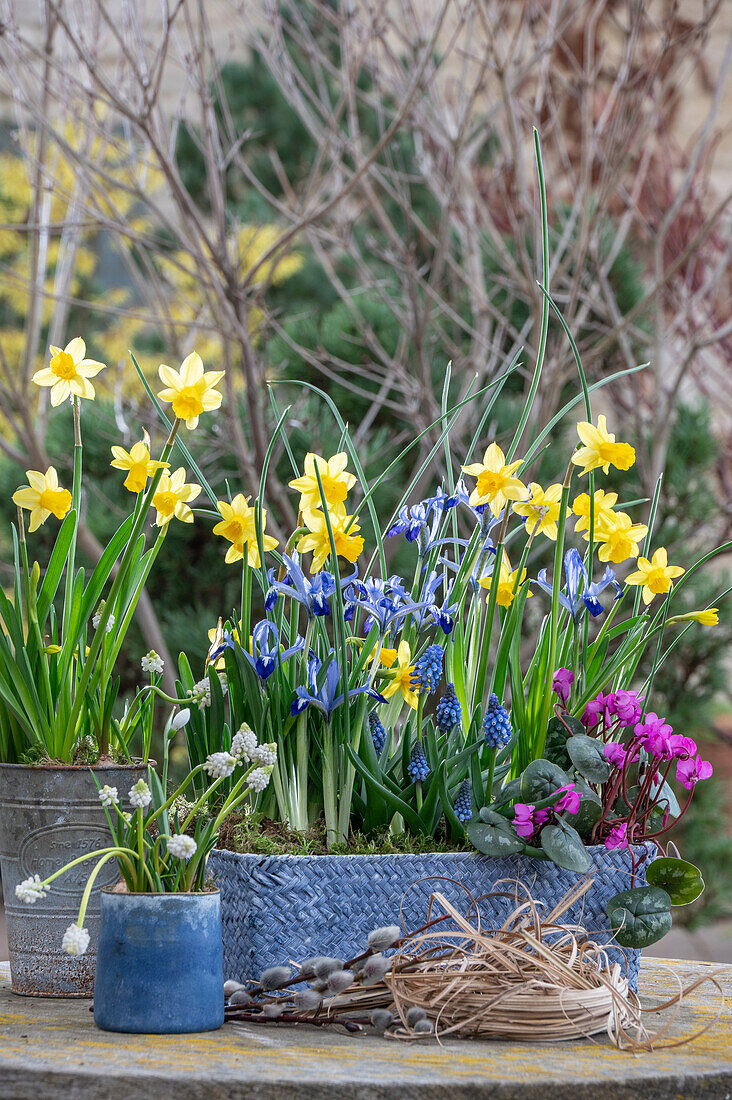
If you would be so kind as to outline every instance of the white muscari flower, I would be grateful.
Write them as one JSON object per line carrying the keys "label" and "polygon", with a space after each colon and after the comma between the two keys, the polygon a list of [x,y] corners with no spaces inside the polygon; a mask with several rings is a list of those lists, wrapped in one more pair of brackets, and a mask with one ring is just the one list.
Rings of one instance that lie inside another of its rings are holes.
{"label": "white muscari flower", "polygon": [[156,651],[151,650],[141,658],[141,666],[143,671],[150,674],[162,674],[164,667],[164,661]]}
{"label": "white muscari flower", "polygon": [[252,762],[265,766],[273,766],[277,758],[277,751],[275,743],[266,743],[255,746],[251,754],[251,758]]}
{"label": "white muscari flower", "polygon": [[211,706],[211,685],[207,677],[194,684],[192,688],[187,692],[188,697],[198,706],[202,708]]}
{"label": "white muscari flower", "polygon": [[230,752],[216,752],[209,755],[204,764],[204,769],[213,779],[226,778],[232,774],[237,764],[237,760]]}
{"label": "white muscari flower", "polygon": [[247,781],[249,788],[257,792],[263,791],[269,784],[271,775],[272,767],[262,767],[253,770],[249,776]]}
{"label": "white muscari flower", "polygon": [[127,825],[129,825],[132,819],[131,813],[127,811],[122,811],[122,817]]}
{"label": "white muscari flower", "polygon": [[[95,613],[92,618],[92,625],[95,630],[99,627],[104,609],[103,604]],[[115,619],[114,615],[110,615],[105,628],[105,632],[108,633],[113,629],[115,623]]]}
{"label": "white muscari flower", "polygon": [[17,885],[15,889],[16,897],[22,902],[28,904],[33,904],[40,898],[44,898],[49,892],[49,887],[44,885],[38,874],[35,874]]}
{"label": "white muscari flower", "polygon": [[103,806],[108,807],[119,804],[118,790],[115,786],[106,785],[98,790],[99,800]]}
{"label": "white muscari flower", "polygon": [[71,956],[76,957],[83,955],[87,950],[90,940],[90,936],[87,930],[84,928],[72,923],[65,932],[62,941],[62,950],[67,954]]}
{"label": "white muscari flower", "polygon": [[150,804],[152,797],[149,787],[144,780],[141,779],[129,790],[128,795],[131,805],[136,809],[144,809]]}
{"label": "white muscari flower", "polygon": [[167,841],[167,848],[169,853],[177,858],[188,860],[194,855],[197,849],[197,843],[192,837],[182,834],[178,834],[169,837]]}
{"label": "white muscari flower", "polygon": [[247,762],[254,759],[253,754],[258,746],[256,734],[245,722],[239,729],[232,739],[231,748],[231,754],[241,761]]}
{"label": "white muscari flower", "polygon": [[219,672],[219,679],[223,695],[226,696],[228,693],[228,680],[225,672]]}

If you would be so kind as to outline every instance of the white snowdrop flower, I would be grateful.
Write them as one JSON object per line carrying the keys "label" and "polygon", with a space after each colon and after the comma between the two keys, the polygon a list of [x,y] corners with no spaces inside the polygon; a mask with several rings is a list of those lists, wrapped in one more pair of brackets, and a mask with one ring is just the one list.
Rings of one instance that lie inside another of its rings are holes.
{"label": "white snowdrop flower", "polygon": [[164,667],[164,661],[156,651],[151,650],[141,658],[141,667],[144,672],[152,674],[162,674]]}
{"label": "white snowdrop flower", "polygon": [[144,780],[141,779],[129,790],[128,795],[131,805],[136,809],[144,809],[150,804],[152,797],[149,787]]}
{"label": "white snowdrop flower", "polygon": [[172,719],[170,723],[170,728],[175,731],[178,731],[186,725],[190,718],[190,709],[186,707],[181,709]]}
{"label": "white snowdrop flower", "polygon": [[87,950],[90,940],[90,935],[86,929],[72,923],[65,932],[62,941],[62,950],[67,954],[71,956],[76,957],[83,955]]}
{"label": "white snowdrop flower", "polygon": [[103,806],[109,807],[118,804],[119,800],[117,787],[106,785],[98,790],[99,800]]}
{"label": "white snowdrop flower", "polygon": [[249,788],[257,792],[263,791],[268,785],[270,781],[271,771],[271,767],[258,768],[251,772],[247,780]]}
{"label": "white snowdrop flower", "polygon": [[190,699],[198,706],[202,708],[211,706],[211,686],[207,677],[194,684],[187,694]]}
{"label": "white snowdrop flower", "polygon": [[169,853],[177,858],[188,860],[194,855],[197,849],[197,843],[192,837],[182,834],[177,834],[169,837],[167,841],[167,848]]}
{"label": "white snowdrop flower", "polygon": [[46,896],[49,892],[49,887],[44,885],[38,874],[35,874],[17,885],[15,889],[16,897],[22,902],[28,904],[34,904],[38,899]]}
{"label": "white snowdrop flower", "polygon": [[265,766],[273,766],[277,759],[277,751],[275,743],[264,743],[256,746],[251,755],[252,762]]}
{"label": "white snowdrop flower", "polygon": [[257,737],[253,730],[244,722],[232,739],[231,750],[231,754],[241,761],[247,762],[254,759],[253,754],[257,747]]}
{"label": "white snowdrop flower", "polygon": [[216,752],[209,755],[204,764],[204,770],[214,779],[229,777],[233,772],[237,764],[237,760],[231,753],[225,752]]}

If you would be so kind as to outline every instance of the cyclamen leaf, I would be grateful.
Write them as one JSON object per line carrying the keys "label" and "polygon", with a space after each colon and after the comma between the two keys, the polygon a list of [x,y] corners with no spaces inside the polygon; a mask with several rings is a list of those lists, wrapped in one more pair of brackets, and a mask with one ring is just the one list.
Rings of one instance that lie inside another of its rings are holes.
{"label": "cyclamen leaf", "polygon": [[653,886],[628,889],[618,894],[609,902],[606,908],[617,941],[620,946],[630,948],[643,948],[659,940],[669,932],[672,926],[672,920],[670,910],[671,900],[666,890]]}
{"label": "cyclamen leaf", "polygon": [[539,759],[531,762],[524,771],[521,777],[520,792],[522,799],[528,803],[535,803],[551,796],[555,791],[569,783],[568,777],[562,769],[546,760]]}
{"label": "cyclamen leaf", "polygon": [[602,814],[602,804],[600,798],[591,790],[586,782],[580,778],[574,782],[575,789],[581,796],[579,808],[576,814],[565,813],[564,820],[568,823],[584,838],[589,837],[593,827]]}
{"label": "cyclamen leaf", "polygon": [[568,739],[565,746],[568,754],[578,772],[591,782],[596,783],[603,783],[610,776],[611,768],[603,753],[602,743],[584,734],[577,734]]}
{"label": "cyclamen leaf", "polygon": [[566,714],[561,720],[557,717],[552,718],[548,723],[545,747],[545,757],[552,763],[564,769],[568,768],[571,762],[566,749],[566,743],[569,737],[576,734],[584,734],[584,727],[578,719]]}
{"label": "cyclamen leaf", "polygon": [[564,822],[554,825],[548,825],[543,828],[541,834],[541,847],[552,861],[559,866],[567,870],[582,874],[586,873],[592,868],[592,862],[578,833]]}
{"label": "cyclamen leaf", "polygon": [[646,872],[646,879],[649,885],[662,888],[669,896],[672,905],[684,905],[693,902],[700,896],[704,889],[704,881],[698,867],[680,858],[663,857],[653,860],[649,865]]}
{"label": "cyclamen leaf", "polygon": [[485,855],[498,858],[521,851],[524,847],[524,843],[507,821],[494,813],[490,822],[473,820],[467,825],[466,832],[469,839],[478,851]]}

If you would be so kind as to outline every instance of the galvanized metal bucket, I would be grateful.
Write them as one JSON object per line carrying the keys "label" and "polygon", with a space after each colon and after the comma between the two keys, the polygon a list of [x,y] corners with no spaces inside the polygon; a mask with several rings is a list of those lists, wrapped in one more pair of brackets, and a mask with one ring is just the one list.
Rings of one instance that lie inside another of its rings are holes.
{"label": "galvanized metal bucket", "polygon": [[111,837],[92,771],[100,784],[117,787],[121,800],[138,779],[146,776],[148,770],[140,764],[91,768],[78,766],[31,766],[0,763],[0,858],[13,992],[23,995],[57,997],[92,997],[99,921],[99,890],[117,881],[118,873],[115,861],[106,864],[96,881],[84,923],[90,934],[89,948],[83,956],[72,959],[61,951],[62,937],[69,924],[76,922],[81,896],[94,860],[82,863],[53,882],[50,893],[32,905],[21,903],[16,897],[15,886],[36,872],[43,878],[78,856],[109,845]]}

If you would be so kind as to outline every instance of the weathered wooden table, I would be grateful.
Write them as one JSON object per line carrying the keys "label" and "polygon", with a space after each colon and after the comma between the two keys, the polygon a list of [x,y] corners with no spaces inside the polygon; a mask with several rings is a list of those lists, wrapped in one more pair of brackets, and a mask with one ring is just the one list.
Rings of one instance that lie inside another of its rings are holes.
{"label": "weathered wooden table", "polygon": [[[108,1100],[230,1100],[350,1098],[416,1100],[486,1098],[493,1100],[697,1100],[730,1100],[732,1096],[732,967],[728,967],[721,978],[728,1000],[712,1029],[691,1045],[635,1056],[617,1051],[604,1039],[554,1045],[450,1041],[443,1044],[405,1044],[369,1035],[352,1036],[322,1029],[268,1025],[226,1026],[218,1032],[186,1036],[126,1036],[96,1030],[87,1001],[62,1001],[21,998],[10,994],[8,981],[0,982],[0,1099],[5,1100]],[[685,981],[714,968],[712,964],[646,960],[641,969],[641,995],[662,1000],[677,989],[675,972]],[[720,997],[710,985],[695,992],[679,1014],[674,1031],[682,1034],[700,1029],[718,1013]]]}

